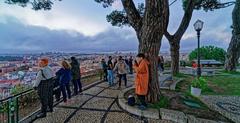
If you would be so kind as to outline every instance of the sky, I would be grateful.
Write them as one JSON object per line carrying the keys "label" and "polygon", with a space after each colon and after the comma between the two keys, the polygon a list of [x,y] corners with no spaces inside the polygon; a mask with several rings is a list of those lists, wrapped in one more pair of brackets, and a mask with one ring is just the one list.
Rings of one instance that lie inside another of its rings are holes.
{"label": "sky", "polygon": [[[30,6],[23,8],[19,6],[6,4],[0,0],[0,53],[23,53],[54,52],[101,52],[126,51],[137,51],[138,43],[134,30],[130,27],[114,27],[106,21],[106,15],[110,13],[113,10],[117,9],[119,10],[123,8],[120,0],[116,0],[112,7],[107,8],[103,8],[102,5],[97,3],[92,0],[68,0],[56,1],[50,11],[33,11]],[[184,52],[194,50],[197,46],[197,41],[196,32],[193,27],[194,22],[198,19],[202,20],[204,24],[203,30],[201,32],[201,45],[212,45],[226,49],[227,48],[231,38],[231,29],[230,27],[232,23],[231,14],[233,6],[227,8],[206,12],[202,10],[195,10],[190,24],[181,41],[181,51]],[[170,21],[168,29],[171,34],[175,32],[179,25],[183,14],[183,12],[181,0],[179,0],[170,7]],[[162,41],[161,51],[164,52],[169,51],[169,45],[167,40],[164,37]],[[135,0],[136,3],[142,0]]]}

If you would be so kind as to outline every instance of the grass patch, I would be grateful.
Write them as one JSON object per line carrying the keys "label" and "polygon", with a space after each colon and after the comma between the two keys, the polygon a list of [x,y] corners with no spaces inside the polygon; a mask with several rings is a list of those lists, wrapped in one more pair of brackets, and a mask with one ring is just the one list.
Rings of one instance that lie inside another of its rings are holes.
{"label": "grass patch", "polygon": [[[202,93],[204,95],[235,95],[239,96],[240,94],[240,75],[237,74],[239,73],[234,73],[236,74],[221,75],[211,76],[205,76],[204,78],[206,79],[208,86]],[[176,85],[176,91],[184,92],[189,93],[190,93],[190,91],[191,83],[194,78],[191,76],[185,76],[187,77],[183,78],[184,80]]]}
{"label": "grass patch", "polygon": [[148,104],[148,107],[151,108],[158,109],[163,108],[167,108],[169,106],[170,102],[166,97],[162,96],[160,99],[160,101],[156,103],[152,104]]}
{"label": "grass patch", "polygon": [[188,75],[181,73],[176,73],[178,74],[174,75],[174,77],[183,78],[185,78],[189,76],[190,75]]}
{"label": "grass patch", "polygon": [[240,75],[240,72],[238,71],[229,71],[223,70],[219,72],[232,75]]}
{"label": "grass patch", "polygon": [[205,79],[206,79],[208,83],[209,89],[203,92],[203,94],[210,95],[240,95],[240,75],[238,76],[221,76],[205,77]]}

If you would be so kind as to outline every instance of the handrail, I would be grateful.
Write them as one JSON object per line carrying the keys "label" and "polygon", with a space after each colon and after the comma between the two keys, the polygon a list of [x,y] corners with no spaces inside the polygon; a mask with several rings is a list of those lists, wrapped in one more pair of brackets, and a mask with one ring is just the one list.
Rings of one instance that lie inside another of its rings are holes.
{"label": "handrail", "polygon": [[6,98],[0,100],[0,103],[6,102],[8,100],[12,98],[17,98],[17,97],[25,95],[31,92],[32,91],[34,91],[34,89],[29,89],[27,90],[26,90],[17,94],[10,96]]}
{"label": "handrail", "polygon": [[[32,93],[34,93],[35,90],[33,89],[30,89],[26,90],[22,92],[16,94],[0,100],[0,106],[3,105],[7,106],[7,112],[4,111],[2,115],[1,113],[1,118],[8,118],[6,119],[7,123],[20,122],[18,121],[22,122],[23,120],[27,120],[27,117],[31,116],[31,121],[32,119],[32,115],[33,117],[37,114],[33,114],[31,111],[31,115],[28,116],[20,119],[19,116],[19,98],[20,98],[25,95]],[[89,77],[98,75],[98,69],[91,72],[87,73],[87,75],[82,76],[81,79],[84,79]],[[60,87],[58,86],[54,88],[54,90]],[[36,110],[33,112],[38,112],[39,110],[40,109]],[[54,102],[56,103],[55,105],[61,102],[61,101],[59,102]],[[56,79],[56,77],[53,78]],[[4,120],[3,122],[5,123]]]}
{"label": "handrail", "polygon": [[[30,89],[26,90],[17,94],[10,96],[6,98],[0,100],[0,103],[3,103],[7,101],[12,98],[17,98],[17,97],[25,95],[35,90],[33,89]],[[91,74],[87,75],[80,78],[83,79],[93,75],[97,75],[95,74]]]}

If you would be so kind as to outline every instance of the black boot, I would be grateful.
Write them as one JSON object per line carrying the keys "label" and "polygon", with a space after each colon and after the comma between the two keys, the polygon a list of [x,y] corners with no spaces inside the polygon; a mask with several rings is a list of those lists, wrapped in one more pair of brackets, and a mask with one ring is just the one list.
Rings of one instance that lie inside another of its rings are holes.
{"label": "black boot", "polygon": [[46,117],[46,113],[41,113],[37,115],[37,118],[42,118]]}

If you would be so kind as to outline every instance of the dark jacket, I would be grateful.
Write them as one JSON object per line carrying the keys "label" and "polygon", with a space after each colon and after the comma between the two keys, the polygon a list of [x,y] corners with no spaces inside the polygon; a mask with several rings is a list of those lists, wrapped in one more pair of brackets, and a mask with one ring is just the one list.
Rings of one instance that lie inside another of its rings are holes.
{"label": "dark jacket", "polygon": [[76,60],[75,62],[71,62],[71,65],[72,69],[71,67],[72,77],[74,80],[79,79],[81,78],[80,71],[80,65]]}
{"label": "dark jacket", "polygon": [[59,76],[59,83],[62,84],[67,84],[71,81],[72,77],[71,74],[71,70],[70,69],[66,69],[62,68],[56,72],[56,76]]}

